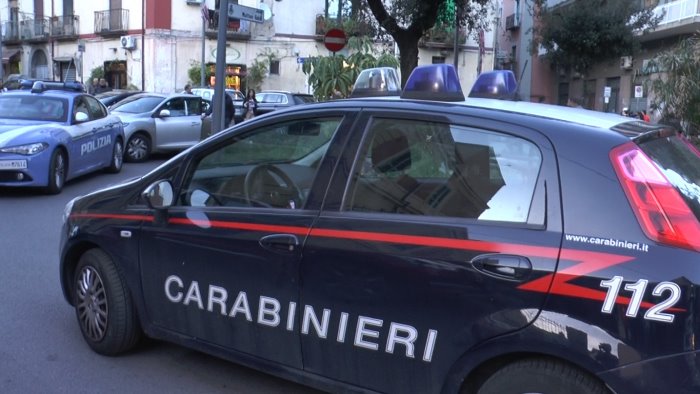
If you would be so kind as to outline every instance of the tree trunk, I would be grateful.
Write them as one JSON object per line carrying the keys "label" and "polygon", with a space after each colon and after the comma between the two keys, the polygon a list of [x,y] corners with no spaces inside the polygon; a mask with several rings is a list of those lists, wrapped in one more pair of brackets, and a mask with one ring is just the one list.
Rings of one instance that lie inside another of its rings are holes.
{"label": "tree trunk", "polygon": [[418,46],[419,38],[407,35],[399,38],[396,42],[400,52],[401,85],[403,89],[410,74],[418,64]]}

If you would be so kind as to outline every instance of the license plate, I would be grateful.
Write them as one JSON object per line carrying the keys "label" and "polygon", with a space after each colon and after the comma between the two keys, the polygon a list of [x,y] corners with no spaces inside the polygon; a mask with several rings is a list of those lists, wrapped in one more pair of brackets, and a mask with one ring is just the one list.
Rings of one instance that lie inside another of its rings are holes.
{"label": "license plate", "polygon": [[27,167],[27,160],[0,160],[0,170],[26,169]]}

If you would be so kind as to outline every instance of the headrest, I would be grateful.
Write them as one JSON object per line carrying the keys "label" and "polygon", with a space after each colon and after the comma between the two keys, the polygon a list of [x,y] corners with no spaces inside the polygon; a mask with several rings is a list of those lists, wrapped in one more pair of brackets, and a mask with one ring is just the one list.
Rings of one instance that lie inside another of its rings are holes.
{"label": "headrest", "polygon": [[403,171],[411,167],[411,153],[407,137],[402,132],[394,130],[390,130],[375,135],[372,147],[372,164],[378,171],[383,172]]}

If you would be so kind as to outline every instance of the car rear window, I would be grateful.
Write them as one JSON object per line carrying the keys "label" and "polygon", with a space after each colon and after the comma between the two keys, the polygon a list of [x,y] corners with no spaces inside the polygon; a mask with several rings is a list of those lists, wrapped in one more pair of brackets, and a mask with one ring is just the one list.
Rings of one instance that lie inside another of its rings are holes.
{"label": "car rear window", "polygon": [[131,97],[124,100],[118,103],[114,107],[110,108],[114,111],[129,113],[143,113],[151,111],[163,101],[163,97],[147,96],[141,96],[139,97]]}
{"label": "car rear window", "polygon": [[678,134],[666,132],[653,139],[644,139],[639,145],[643,152],[649,156],[679,192],[698,220],[700,220],[700,156],[696,147]]}
{"label": "car rear window", "polygon": [[311,95],[295,95],[293,96],[296,104],[301,104],[314,102],[314,97]]}

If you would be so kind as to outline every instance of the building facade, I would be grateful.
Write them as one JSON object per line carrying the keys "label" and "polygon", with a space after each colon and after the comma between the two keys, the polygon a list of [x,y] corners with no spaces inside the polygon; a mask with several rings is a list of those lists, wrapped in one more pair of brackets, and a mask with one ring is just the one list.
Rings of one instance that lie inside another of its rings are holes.
{"label": "building facade", "polygon": [[[102,68],[110,87],[168,93],[180,90],[190,81],[189,70],[204,64],[206,70],[214,70],[217,58],[218,0],[24,0],[0,0],[0,19],[2,23],[2,78],[5,82],[12,74],[41,79],[87,81],[96,69]],[[262,9],[265,18],[260,24],[244,20],[229,21],[226,31],[226,86],[244,90],[247,76],[256,62],[264,62],[268,70],[261,84],[263,89],[277,89],[301,92],[311,92],[301,66],[305,58],[331,54],[323,45],[324,23],[329,17],[329,10],[337,7],[338,0],[237,0],[240,5]],[[480,65],[482,70],[491,69],[493,64],[492,32],[485,32],[480,41],[477,35],[462,34],[457,48],[459,75],[465,87],[471,86]],[[421,42],[419,64],[454,61],[454,46],[428,37]],[[204,85],[213,85],[214,78],[205,78]]]}
{"label": "building facade", "polygon": [[[639,0],[642,7],[654,7],[654,13],[662,17],[658,27],[648,32],[640,33],[641,50],[633,56],[625,56],[613,59],[602,59],[584,75],[574,72],[558,71],[543,59],[541,51],[531,50],[532,36],[532,26],[538,22],[533,16],[537,13],[531,0],[502,0],[495,45],[497,52],[495,68],[514,70],[519,81],[521,99],[565,105],[570,97],[579,99],[585,108],[601,111],[620,113],[624,107],[633,112],[648,109],[653,99],[645,84],[648,79],[658,77],[658,71],[648,67],[649,61],[659,53],[670,49],[682,40],[700,29],[700,0]],[[586,0],[549,0],[546,7],[554,7]]]}

